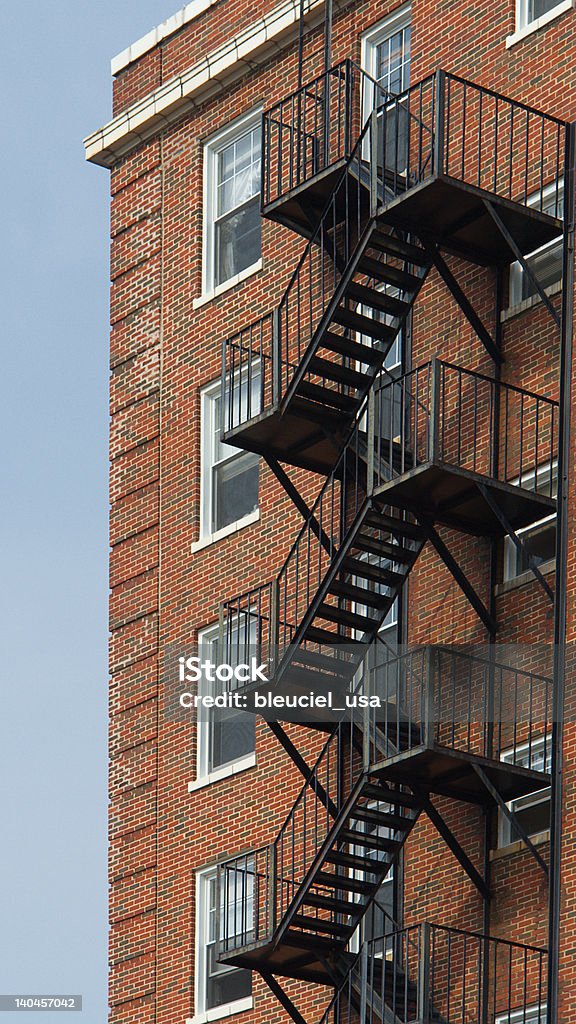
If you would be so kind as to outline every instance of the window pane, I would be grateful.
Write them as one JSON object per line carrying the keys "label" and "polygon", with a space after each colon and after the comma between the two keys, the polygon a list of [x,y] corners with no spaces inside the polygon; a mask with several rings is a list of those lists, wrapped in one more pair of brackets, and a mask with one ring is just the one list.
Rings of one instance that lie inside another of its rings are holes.
{"label": "window pane", "polygon": [[386,90],[395,93],[400,93],[409,87],[410,53],[410,27],[407,26],[379,44],[376,49],[376,78]]}
{"label": "window pane", "polygon": [[520,553],[516,548],[516,562],[514,575],[519,575],[529,569],[531,564],[539,565],[555,557],[556,535],[556,523],[555,518],[553,521],[525,530],[522,534],[523,549]]}
{"label": "window pane", "polygon": [[528,23],[540,17],[551,10],[558,5],[559,0],[528,0]]}
{"label": "window pane", "polygon": [[216,880],[213,875],[205,881],[206,887],[206,910],[207,914],[206,927],[205,963],[206,973],[206,1004],[205,1009],[210,1009],[251,995],[252,987],[251,972],[219,964],[215,958]]}
{"label": "window pane", "polygon": [[255,748],[255,715],[248,712],[214,709],[212,713],[212,737],[210,770],[239,759],[253,752]]}
{"label": "window pane", "polygon": [[260,129],[254,129],[223,149],[218,155],[217,164],[217,216],[222,216],[258,194],[260,189]]}
{"label": "window pane", "polygon": [[215,467],[213,471],[213,532],[241,519],[258,508],[258,491],[259,463],[258,456],[251,453],[243,453],[231,460]]}
{"label": "window pane", "polygon": [[240,210],[227,216],[216,224],[216,285],[224,282],[258,261],[261,251],[261,220],[258,196]]}

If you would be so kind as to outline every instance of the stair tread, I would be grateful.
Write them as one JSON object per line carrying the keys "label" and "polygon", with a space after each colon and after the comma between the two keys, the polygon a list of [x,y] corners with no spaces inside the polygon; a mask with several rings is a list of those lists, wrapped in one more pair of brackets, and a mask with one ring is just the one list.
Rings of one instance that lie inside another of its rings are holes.
{"label": "stair tread", "polygon": [[386,252],[397,254],[408,259],[412,262],[424,267],[430,265],[430,258],[423,248],[399,238],[381,231],[375,230],[370,237],[370,244]]}
{"label": "stair tread", "polygon": [[370,336],[387,342],[391,345],[395,338],[397,333],[397,327],[392,327],[383,322],[371,318],[340,306],[335,312],[333,319],[342,326],[349,327],[361,334]]}
{"label": "stair tread", "polygon": [[369,872],[377,876],[382,875],[383,869],[387,871],[389,867],[387,864],[374,858],[366,858],[335,850],[331,850],[326,856],[325,861],[350,868]]}
{"label": "stair tread", "polygon": [[[337,391],[309,381],[304,380],[299,383],[295,397],[310,401],[316,403],[321,406],[323,412],[327,407],[330,412],[335,412],[339,411],[352,414],[356,412],[361,401],[353,395],[344,395]],[[331,411],[330,406],[336,407]]]}
{"label": "stair tread", "polygon": [[306,915],[298,914],[292,918],[291,925],[319,932],[326,932],[334,935],[343,937],[347,935],[349,927],[327,919],[307,917]]}
{"label": "stair tread", "polygon": [[369,552],[386,556],[390,555],[390,560],[405,563],[411,562],[413,556],[413,552],[408,550],[401,545],[396,545],[378,540],[366,534],[360,533],[355,539],[354,546]]}
{"label": "stair tread", "polygon": [[413,819],[402,815],[397,815],[391,812],[386,812],[371,810],[367,808],[354,808],[350,816],[352,819],[374,824],[378,826],[389,828],[396,828],[400,830],[407,830],[413,823]]}
{"label": "stair tread", "polygon": [[349,367],[345,366],[338,362],[328,360],[318,356],[314,356],[310,361],[309,366],[309,371],[320,376],[346,384],[353,388],[360,389],[365,388],[369,380],[369,376]]}
{"label": "stair tread", "polygon": [[393,586],[399,585],[404,581],[405,575],[401,573],[388,569],[384,569],[369,562],[355,558],[356,557],[347,556],[342,563],[344,568],[355,575],[386,585]]}
{"label": "stair tread", "polygon": [[416,291],[420,284],[420,279],[415,275],[408,272],[363,255],[360,260],[357,268],[362,272],[381,281],[395,285],[403,291],[407,291],[411,292]]}
{"label": "stair tread", "polygon": [[335,580],[330,583],[329,593],[336,597],[345,597],[359,604],[367,605],[376,609],[385,608],[388,603],[388,598],[372,590],[372,591],[341,580]]}
{"label": "stair tread", "polygon": [[336,912],[353,916],[357,916],[363,909],[362,904],[357,901],[340,899],[334,896],[328,896],[315,893],[309,893],[304,897],[303,904],[329,910],[333,910]]}
{"label": "stair tread", "polygon": [[318,609],[318,616],[332,622],[341,623],[352,628],[361,629],[368,631],[374,628],[377,628],[380,622],[380,616],[376,619],[372,618],[323,602]]}
{"label": "stair tread", "polygon": [[397,316],[402,318],[406,316],[410,307],[409,303],[388,294],[384,291],[379,291],[353,281],[348,287],[346,291],[346,296],[356,299],[364,305],[370,306],[374,309]]}
{"label": "stair tread", "polygon": [[348,680],[351,667],[355,662],[350,659],[346,661],[333,656],[324,655],[302,648],[300,648],[293,656],[292,664],[305,669],[312,667],[316,670],[323,670],[327,673],[330,673],[344,681]]}
{"label": "stair tread", "polygon": [[321,347],[346,355],[360,362],[371,365],[377,365],[381,363],[384,357],[384,352],[376,347],[371,347],[331,331],[328,331],[322,336]]}
{"label": "stair tread", "polygon": [[393,532],[402,536],[406,536],[419,541],[425,539],[425,533],[423,527],[415,523],[375,512],[370,512],[366,518],[366,523],[374,528],[389,532]]}
{"label": "stair tread", "polygon": [[315,884],[320,884],[332,887],[337,891],[340,889],[356,892],[365,895],[369,895],[372,891],[373,887],[372,883],[366,882],[361,879],[357,879],[349,875],[341,875],[337,873],[319,872],[315,877]]}
{"label": "stair tread", "polygon": [[392,790],[387,787],[368,784],[363,788],[362,793],[370,799],[383,800],[390,803],[397,803],[400,805],[415,808],[420,808],[420,803],[418,799],[414,794]]}
{"label": "stair tread", "polygon": [[351,829],[345,829],[338,837],[348,843],[384,851],[391,852],[397,849],[399,844],[397,840],[389,839],[383,837],[379,837],[369,833]]}
{"label": "stair tread", "polygon": [[311,625],[305,630],[304,635],[305,639],[329,646],[351,645],[360,644],[360,641],[356,640],[350,636],[329,631],[316,626]]}

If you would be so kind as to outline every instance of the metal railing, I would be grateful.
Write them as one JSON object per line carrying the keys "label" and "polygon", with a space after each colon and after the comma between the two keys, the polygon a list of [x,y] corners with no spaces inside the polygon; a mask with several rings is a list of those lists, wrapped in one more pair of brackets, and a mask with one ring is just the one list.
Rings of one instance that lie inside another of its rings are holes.
{"label": "metal railing", "polygon": [[377,643],[372,648],[364,673],[365,692],[379,697],[380,707],[366,718],[364,728],[369,756],[382,756],[423,746],[435,745],[454,751],[515,765],[543,774],[542,786],[546,786],[552,730],[552,678],[541,673],[503,662],[496,652],[475,647],[421,646],[400,648],[399,653],[392,653]]}
{"label": "metal railing", "polygon": [[[379,147],[379,161],[393,176],[401,172],[407,185],[421,179],[424,166],[429,174],[442,174],[493,195],[544,211],[544,187],[554,184],[553,216],[562,219],[561,180],[564,170],[565,121],[441,69],[398,95],[388,93],[351,60],[345,60],[276,104],[263,117],[262,203],[265,208],[349,156],[370,113],[377,109],[382,125]],[[550,195],[546,194],[546,209],[550,209]]]}
{"label": "metal railing", "polygon": [[439,462],[498,481],[513,483],[523,489],[554,498],[554,463],[558,444],[559,404],[552,399],[437,359],[434,359],[394,380],[385,380],[376,385],[370,397],[373,407],[367,439],[368,456],[373,462],[375,488],[429,461]]}
{"label": "metal railing", "polygon": [[424,922],[364,943],[345,980],[322,1016],[320,1024],[379,1024],[392,1019],[398,1024],[494,1024],[495,1019],[505,1023],[525,1019],[545,1024],[546,985],[548,958],[547,950],[480,934]]}

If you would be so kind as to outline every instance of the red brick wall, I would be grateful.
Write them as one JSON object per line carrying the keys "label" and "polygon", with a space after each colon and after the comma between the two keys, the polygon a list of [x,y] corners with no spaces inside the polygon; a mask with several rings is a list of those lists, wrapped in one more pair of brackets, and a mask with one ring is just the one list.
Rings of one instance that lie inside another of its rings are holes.
{"label": "red brick wall", "polygon": [[[288,279],[303,242],[276,225],[263,221],[263,271],[197,310],[192,301],[201,293],[202,139],[256,104],[270,105],[296,86],[295,50],[293,46],[117,163],[112,175],[111,490],[111,995],[114,1024],[173,1024],[194,1014],[194,874],[197,869],[273,839],[302,782],[266,727],[258,724],[256,768],[191,794],[186,787],[196,773],[195,730],[164,721],[162,711],[163,653],[191,643],[198,629],[215,621],[220,601],[273,577],[286,554],[301,520],[266,466],[260,469],[260,521],[235,536],[191,555],[200,520],[200,388],[219,376],[222,339],[271,308]],[[571,13],[509,51],[503,41],[513,29],[513,0],[500,9],[451,0],[413,3],[413,81],[441,66],[563,117],[574,117],[574,98],[565,81],[576,54]],[[480,929],[483,911],[478,895],[431,826],[422,821],[411,836],[405,856],[406,919],[429,918],[459,927]],[[117,113],[196,62],[267,9],[222,2],[123,71],[116,78],[114,108]],[[408,586],[409,639],[454,643],[487,639],[477,617],[434,551],[426,548]],[[418,301],[413,323],[413,364],[435,355],[489,374],[491,361],[437,275],[431,273]],[[535,944],[544,943],[546,890],[539,867],[526,852],[493,862],[493,933]],[[558,339],[547,313],[541,307],[512,320],[503,327],[504,379],[557,397]],[[552,619],[549,603],[535,582],[497,598],[499,639],[514,643],[551,639]],[[360,55],[358,35],[395,7],[370,1],[352,6],[335,20],[334,59]],[[489,602],[488,542],[440,531],[485,602]],[[438,804],[478,868],[483,858],[483,824],[478,809],[438,799]],[[449,262],[489,328],[494,320],[493,275],[450,258]],[[254,981],[255,1011],[245,1018],[264,1024],[287,1017],[260,981]],[[318,1020],[327,993],[287,982],[311,1021]],[[567,771],[567,858],[576,832],[574,777]],[[565,1022],[576,1020],[569,980],[572,925],[566,924]],[[321,739],[292,727],[301,751],[311,759]],[[567,920],[573,909],[576,874],[567,870],[565,901]],[[318,481],[290,470],[307,498],[317,493]],[[570,730],[565,748],[572,764],[574,739]],[[319,50],[319,33],[309,38],[308,51]],[[573,587],[570,594],[570,636],[574,632]]]}

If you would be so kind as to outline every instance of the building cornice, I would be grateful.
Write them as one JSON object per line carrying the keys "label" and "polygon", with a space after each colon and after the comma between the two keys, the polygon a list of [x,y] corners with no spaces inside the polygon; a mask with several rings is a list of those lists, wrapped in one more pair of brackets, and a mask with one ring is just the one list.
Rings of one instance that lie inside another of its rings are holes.
{"label": "building cornice", "polygon": [[[144,98],[135,103],[85,139],[86,160],[110,168],[134,148],[177,119],[188,110],[193,109],[212,95],[216,95],[244,74],[265,62],[272,53],[283,48],[297,34],[300,11],[300,0],[285,0],[279,5],[234,37],[213,51],[192,67],[164,84]],[[325,0],[305,0],[304,9],[307,22],[322,18]]]}
{"label": "building cornice", "polygon": [[111,72],[114,77],[122,72],[129,65],[139,59],[165,39],[181,30],[186,25],[198,17],[215,4],[219,0],[193,0],[176,13],[126,48],[111,60]]}

